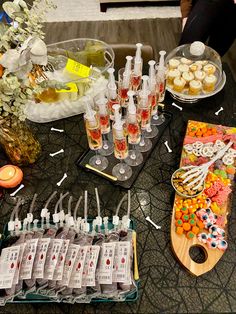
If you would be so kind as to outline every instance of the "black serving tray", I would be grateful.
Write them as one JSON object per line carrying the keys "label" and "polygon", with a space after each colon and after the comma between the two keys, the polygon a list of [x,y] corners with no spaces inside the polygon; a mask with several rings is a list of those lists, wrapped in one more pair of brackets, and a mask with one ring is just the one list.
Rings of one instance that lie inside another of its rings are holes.
{"label": "black serving tray", "polygon": [[119,160],[116,159],[113,154],[109,156],[105,156],[107,157],[109,163],[107,168],[101,172],[102,171],[96,171],[96,169],[94,169],[88,168],[88,164],[91,157],[95,155],[95,153],[91,150],[90,149],[80,156],[76,162],[77,166],[87,171],[90,171],[96,174],[101,177],[105,178],[114,184],[122,187],[126,189],[130,189],[139,174],[152,151],[155,147],[156,145],[159,141],[164,131],[171,121],[172,117],[172,113],[167,111],[163,111],[162,114],[163,113],[165,117],[165,121],[162,125],[158,126],[158,131],[159,129],[158,135],[154,138],[150,139],[152,142],[152,147],[148,152],[142,153],[143,155],[143,163],[137,166],[131,168],[133,172],[132,175],[129,179],[125,181],[121,181],[112,179],[113,175],[112,174],[112,170],[115,165],[119,163]]}

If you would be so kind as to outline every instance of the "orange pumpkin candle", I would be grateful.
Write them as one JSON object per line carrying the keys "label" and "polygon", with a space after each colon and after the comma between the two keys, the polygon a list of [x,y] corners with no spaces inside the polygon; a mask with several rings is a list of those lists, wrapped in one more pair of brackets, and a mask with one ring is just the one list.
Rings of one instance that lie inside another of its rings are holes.
{"label": "orange pumpkin candle", "polygon": [[4,188],[13,188],[20,184],[23,178],[23,173],[21,169],[19,167],[11,165],[6,165],[1,168],[0,169],[0,186]]}

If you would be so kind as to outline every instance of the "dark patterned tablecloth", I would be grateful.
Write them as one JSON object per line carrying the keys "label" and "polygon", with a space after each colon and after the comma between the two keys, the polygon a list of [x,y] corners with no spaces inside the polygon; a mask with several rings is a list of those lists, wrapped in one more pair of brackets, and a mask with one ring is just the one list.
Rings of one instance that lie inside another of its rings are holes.
{"label": "dark patterned tablecloth", "polygon": [[[194,105],[180,104],[184,107],[183,112],[171,106],[173,100],[169,95],[165,96],[166,110],[173,112],[173,119],[170,125],[165,131],[160,141],[156,146],[138,177],[131,190],[132,196],[132,207],[131,214],[137,225],[138,255],[140,278],[140,295],[137,302],[128,304],[122,303],[117,303],[89,305],[78,304],[74,305],[60,304],[9,304],[0,309],[0,313],[48,314],[65,313],[170,313],[217,313],[236,312],[236,214],[233,210],[229,220],[229,248],[213,270],[197,278],[191,275],[181,267],[172,252],[170,238],[170,224],[174,194],[170,181],[171,175],[178,166],[187,122],[190,119],[231,126],[236,125],[236,84],[228,67],[225,66],[227,81],[224,89],[218,94],[208,99],[203,100]],[[26,212],[34,193],[38,193],[37,206],[36,212],[39,213],[45,200],[55,190],[61,192],[70,191],[75,203],[83,191],[87,189],[89,193],[89,216],[96,216],[96,203],[93,189],[98,186],[101,197],[103,215],[112,215],[118,202],[125,193],[121,188],[113,186],[110,182],[91,173],[85,172],[74,164],[87,147],[87,142],[81,115],[45,124],[30,124],[38,137],[43,149],[41,157],[34,165],[24,168],[24,180],[25,188],[18,193],[26,200],[20,212],[22,218]],[[8,221],[15,200],[9,196],[10,190],[4,194],[3,198],[0,202],[0,227],[2,232],[3,225]],[[145,216],[150,216],[153,221],[162,226],[161,230],[156,230],[146,222]],[[69,175],[60,188],[55,185],[62,177],[65,172]],[[66,152],[52,158],[48,154],[62,148]],[[7,162],[3,152],[0,152],[0,167]],[[56,128],[64,129],[65,133],[49,132],[52,126]],[[167,139],[174,153],[168,153],[164,144]],[[222,106],[224,110],[217,116],[213,113]],[[121,208],[121,214],[125,213],[125,208]],[[233,203],[235,208],[236,200],[234,196]]]}

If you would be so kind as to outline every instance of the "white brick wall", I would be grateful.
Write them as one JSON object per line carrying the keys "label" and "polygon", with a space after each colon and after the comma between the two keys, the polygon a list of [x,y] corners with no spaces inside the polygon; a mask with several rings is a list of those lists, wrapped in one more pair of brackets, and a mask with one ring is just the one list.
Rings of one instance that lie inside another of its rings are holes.
{"label": "white brick wall", "polygon": [[149,18],[153,18],[180,17],[180,10],[178,6],[174,7],[163,6],[137,7],[130,7],[108,8],[106,13],[100,12],[99,0],[54,0],[54,2],[57,6],[57,10],[51,10],[47,15],[47,22],[64,21],[76,21],[107,20],[138,19]]}

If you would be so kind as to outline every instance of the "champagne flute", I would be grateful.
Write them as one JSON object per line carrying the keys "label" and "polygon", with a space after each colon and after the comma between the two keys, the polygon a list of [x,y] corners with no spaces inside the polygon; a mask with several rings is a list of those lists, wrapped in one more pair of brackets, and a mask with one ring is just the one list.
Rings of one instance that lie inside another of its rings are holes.
{"label": "champagne flute", "polygon": [[158,111],[158,104],[163,102],[165,97],[166,85],[166,73],[167,69],[164,65],[164,57],[166,53],[165,51],[161,51],[159,52],[160,56],[160,61],[156,68],[157,69],[156,80],[156,85],[157,105],[157,109],[156,113],[153,114],[152,119],[152,124],[155,125],[160,125],[164,123],[165,121],[165,117],[163,114],[159,114]]}
{"label": "champagne flute", "polygon": [[129,154],[125,161],[128,165],[132,166],[136,166],[140,165],[143,161],[143,158],[142,153],[136,150],[136,145],[140,143],[141,137],[141,132],[137,117],[136,107],[134,103],[133,97],[135,93],[134,91],[130,91],[128,92],[129,100],[128,108],[127,121],[127,122],[128,143],[133,146],[133,149],[129,150],[128,154]]}
{"label": "champagne flute", "polygon": [[122,107],[126,108],[127,106],[128,95],[127,94],[131,84],[131,65],[132,57],[130,56],[126,56],[126,63],[125,68],[121,68],[118,72],[118,87],[121,104]]}
{"label": "champagne flute", "polygon": [[99,114],[101,129],[102,136],[103,140],[103,144],[101,149],[99,149],[99,153],[104,156],[108,156],[112,154],[114,150],[114,146],[112,142],[110,142],[107,138],[107,134],[109,134],[110,130],[110,124],[109,113],[107,103],[108,102],[106,98],[101,98],[96,101],[99,111]]}
{"label": "champagne flute", "polygon": [[115,113],[115,122],[114,122],[112,127],[113,131],[114,149],[114,154],[116,158],[120,160],[120,161],[121,162],[114,166],[112,170],[112,174],[120,181],[125,181],[129,179],[132,175],[132,171],[131,167],[124,162],[128,155],[128,148],[127,137],[124,132],[123,125],[119,112],[119,105],[114,105]]}
{"label": "champagne flute", "polygon": [[98,154],[98,150],[102,148],[102,137],[100,121],[99,115],[95,111],[91,109],[89,102],[86,102],[86,113],[84,114],[84,118],[86,131],[89,147],[91,150],[95,151],[95,156],[91,157],[89,161],[89,163],[91,166],[96,168],[101,171],[107,168],[108,164],[108,162],[107,158]]}
{"label": "champagne flute", "polygon": [[151,115],[150,110],[150,103],[148,98],[150,93],[149,91],[141,91],[139,92],[138,103],[138,118],[140,122],[141,126],[142,133],[141,134],[141,139],[137,149],[141,152],[145,152],[149,151],[152,147],[152,143],[150,139],[145,137],[145,135],[144,135],[148,125],[150,124]]}
{"label": "champagne flute", "polygon": [[131,77],[131,85],[133,90],[136,91],[138,90],[141,84],[142,70],[143,65],[143,61],[141,57],[141,49],[143,45],[141,43],[137,43],[136,46],[137,47],[135,56],[134,60],[133,69]]}

